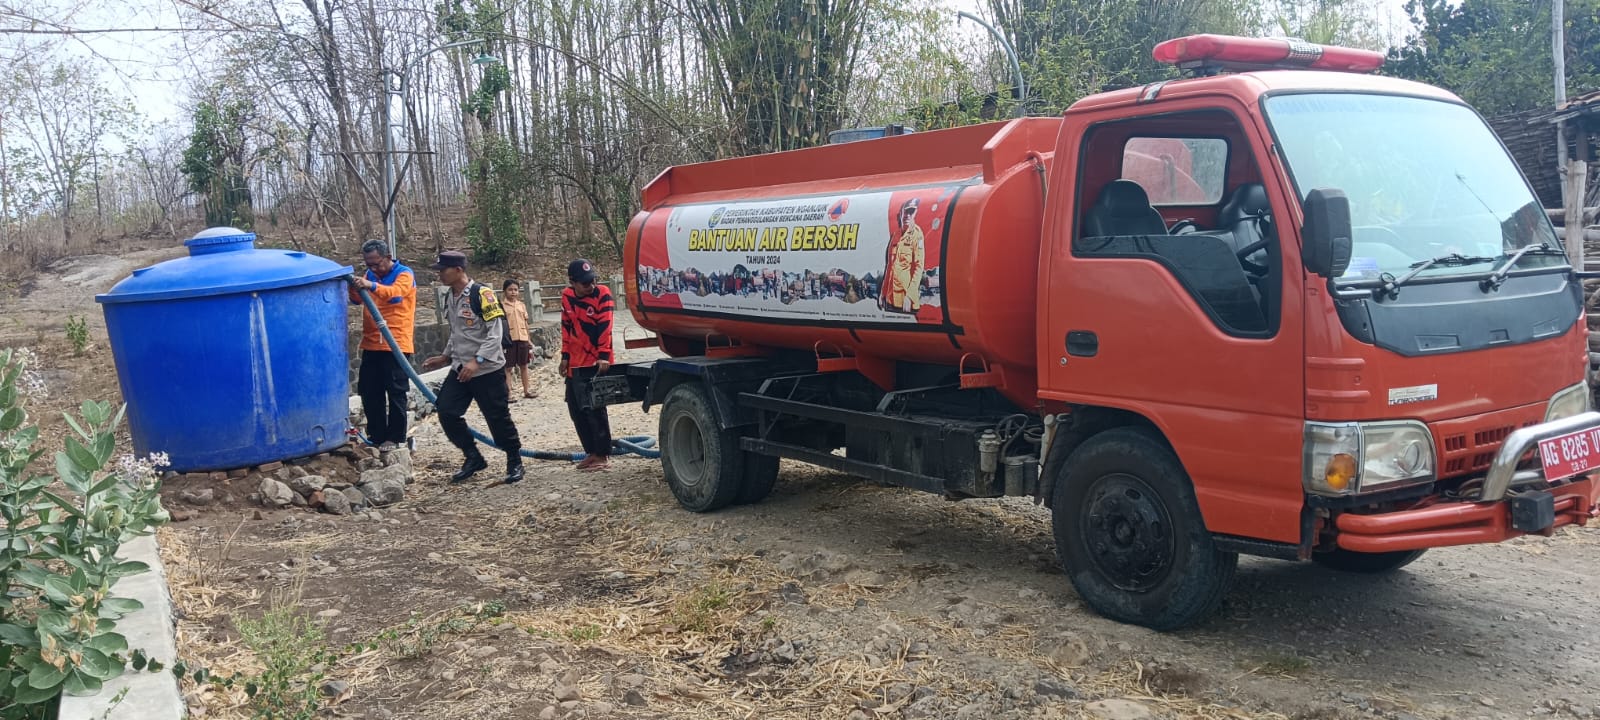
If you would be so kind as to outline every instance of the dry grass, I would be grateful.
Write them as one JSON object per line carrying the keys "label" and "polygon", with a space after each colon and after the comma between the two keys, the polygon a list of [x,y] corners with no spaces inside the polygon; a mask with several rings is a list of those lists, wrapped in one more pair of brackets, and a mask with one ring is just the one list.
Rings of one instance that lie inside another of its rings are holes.
{"label": "dry grass", "polygon": [[[206,717],[228,719],[249,717],[249,698],[245,691],[245,680],[261,674],[264,665],[241,639],[235,623],[240,618],[257,616],[272,610],[293,610],[301,605],[309,565],[304,559],[339,540],[338,535],[307,535],[275,543],[296,559],[295,572],[265,595],[257,588],[239,589],[240,585],[221,582],[238,569],[233,562],[234,545],[243,527],[243,520],[218,545],[204,549],[186,541],[171,527],[161,528],[158,538],[174,603],[183,612],[176,628],[180,659],[192,668],[205,668],[213,678],[238,678],[231,688],[214,683],[196,684],[190,676],[183,681],[183,689],[191,705],[204,705]],[[353,654],[339,661],[340,678],[350,678],[353,686],[361,676],[374,676],[381,661],[371,651]]]}
{"label": "dry grass", "polygon": [[[581,603],[513,614],[508,619],[531,632],[615,657],[643,660],[651,677],[682,677],[686,664],[696,677],[657,689],[657,697],[689,703],[673,712],[675,717],[698,718],[756,717],[795,718],[833,717],[847,713],[863,701],[884,703],[889,687],[898,683],[937,687],[954,696],[997,691],[993,679],[968,677],[930,657],[913,655],[908,639],[874,665],[863,654],[783,667],[764,677],[728,676],[716,664],[771,636],[772,624],[752,620],[779,588],[795,579],[764,559],[751,556],[727,556],[713,563],[710,578],[660,573],[667,561],[640,540],[645,534],[624,522],[617,522],[599,537],[619,539],[597,542],[586,550],[622,566],[628,577],[645,581],[634,598],[603,604]],[[984,636],[940,620],[896,617],[899,624],[925,629],[980,653],[1038,665],[1095,696],[1128,698],[1148,703],[1172,717],[1212,720],[1247,718],[1282,720],[1281,713],[1252,714],[1196,699],[1157,692],[1147,684],[1143,666],[1133,661],[1093,675],[1060,666],[1043,654],[1031,627],[1007,624]],[[905,582],[884,587],[839,583],[807,586],[809,604],[823,608],[852,608],[859,599],[897,594]],[[554,516],[542,513],[541,526],[597,521],[569,516]],[[874,707],[873,714],[886,717],[911,701],[907,698]],[[597,677],[585,679],[585,696],[605,692]],[[517,532],[509,523],[501,529]]]}
{"label": "dry grass", "polygon": [[[891,695],[890,688],[901,683],[938,689],[947,699],[1001,692],[995,678],[971,674],[958,664],[915,652],[906,637],[887,637],[888,652],[818,656],[814,662],[778,663],[760,653],[783,641],[785,610],[768,605],[782,587],[797,580],[765,557],[726,555],[684,568],[657,549],[677,538],[645,539],[661,530],[609,513],[581,514],[530,503],[498,509],[492,520],[457,537],[449,560],[478,574],[501,576],[501,559],[526,549],[548,548],[553,537],[573,543],[566,551],[598,571],[596,591],[496,616],[481,606],[450,608],[371,634],[372,645],[343,657],[328,673],[361,689],[400,684],[398,661],[430,657],[451,666],[468,666],[467,650],[497,623],[514,626],[522,640],[499,638],[571,669],[558,678],[509,669],[503,661],[482,661],[472,674],[453,683],[412,677],[421,687],[406,695],[424,703],[405,712],[457,718],[487,713],[505,702],[505,686],[548,699],[556,682],[578,687],[585,699],[615,697],[618,691],[606,681],[621,671],[644,676],[648,709],[614,704],[613,716],[803,719],[844,716],[857,707],[870,707],[872,716],[889,718],[913,699]],[[1102,668],[1059,666],[1026,621],[1006,622],[982,634],[939,617],[894,613],[892,623],[972,653],[1033,667],[1078,689],[1085,698],[1125,698],[1145,703],[1167,718],[1283,720],[1282,714],[1247,712],[1166,688],[1145,665],[1130,660]],[[217,580],[229,571],[230,538],[201,553],[164,530],[162,544],[173,580],[173,594],[186,616],[180,625],[180,647],[217,673],[257,673],[261,666],[230,630],[232,617],[265,609],[260,591],[235,591]],[[891,580],[882,585],[805,583],[809,611],[848,610],[860,600],[880,601],[903,592],[907,581]],[[246,698],[237,690],[185,687],[209,708],[208,717],[246,717]],[[284,539],[274,545],[291,556],[308,554],[342,540],[336,533]],[[1039,717],[1081,717],[1078,702],[1039,705]],[[998,608],[1023,619],[1038,608]]]}

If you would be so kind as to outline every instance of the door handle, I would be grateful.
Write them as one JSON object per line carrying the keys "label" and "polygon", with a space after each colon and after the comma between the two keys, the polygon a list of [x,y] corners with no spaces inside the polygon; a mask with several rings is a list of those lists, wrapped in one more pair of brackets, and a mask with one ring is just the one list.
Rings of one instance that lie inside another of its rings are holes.
{"label": "door handle", "polygon": [[1069,355],[1080,357],[1095,357],[1098,352],[1098,338],[1096,333],[1091,331],[1073,330],[1066,334],[1066,349]]}

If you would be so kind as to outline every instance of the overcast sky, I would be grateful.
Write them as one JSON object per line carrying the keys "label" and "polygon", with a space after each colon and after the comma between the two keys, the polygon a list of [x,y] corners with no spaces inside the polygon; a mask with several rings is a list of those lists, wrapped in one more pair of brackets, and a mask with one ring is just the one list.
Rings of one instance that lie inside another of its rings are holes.
{"label": "overcast sky", "polygon": [[[202,69],[192,66],[190,57],[204,55],[190,50],[204,48],[206,36],[181,36],[176,33],[117,33],[89,36],[72,40],[55,39],[62,51],[104,67],[105,82],[131,97],[149,121],[156,123],[181,117],[183,100],[187,96],[189,79],[200,75]],[[173,0],[42,0],[41,4],[47,7],[81,3],[84,9],[74,13],[70,25],[79,28],[122,28],[177,27],[178,19]],[[1378,4],[1376,24],[1388,30],[1397,42],[1406,26],[1402,10],[1405,0],[1374,0]],[[0,57],[6,57],[42,41],[37,36],[0,36]],[[964,9],[984,17],[983,0],[943,0],[951,9]],[[981,35],[985,32],[971,23],[965,23],[964,30]]]}

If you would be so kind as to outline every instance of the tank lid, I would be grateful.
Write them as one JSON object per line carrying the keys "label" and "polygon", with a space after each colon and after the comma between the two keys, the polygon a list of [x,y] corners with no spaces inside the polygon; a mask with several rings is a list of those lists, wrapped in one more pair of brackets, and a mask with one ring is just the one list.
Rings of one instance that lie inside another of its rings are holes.
{"label": "tank lid", "polygon": [[139,269],[104,293],[96,296],[96,302],[104,304],[158,301],[243,293],[303,285],[341,277],[354,272],[350,266],[343,266],[325,258],[297,251],[254,248],[255,235],[235,228],[217,227],[204,230],[184,243],[190,255]]}

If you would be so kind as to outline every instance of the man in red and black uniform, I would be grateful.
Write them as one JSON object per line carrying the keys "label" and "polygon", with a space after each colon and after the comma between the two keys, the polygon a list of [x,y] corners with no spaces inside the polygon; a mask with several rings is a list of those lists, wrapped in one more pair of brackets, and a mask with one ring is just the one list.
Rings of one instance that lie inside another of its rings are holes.
{"label": "man in red and black uniform", "polygon": [[586,454],[578,464],[580,470],[592,471],[607,468],[612,443],[609,420],[605,406],[593,407],[588,386],[594,377],[607,371],[612,363],[613,296],[606,286],[597,283],[593,264],[580,258],[571,262],[568,269],[569,287],[562,292],[562,352],[559,370],[566,379],[566,400],[571,418]]}

